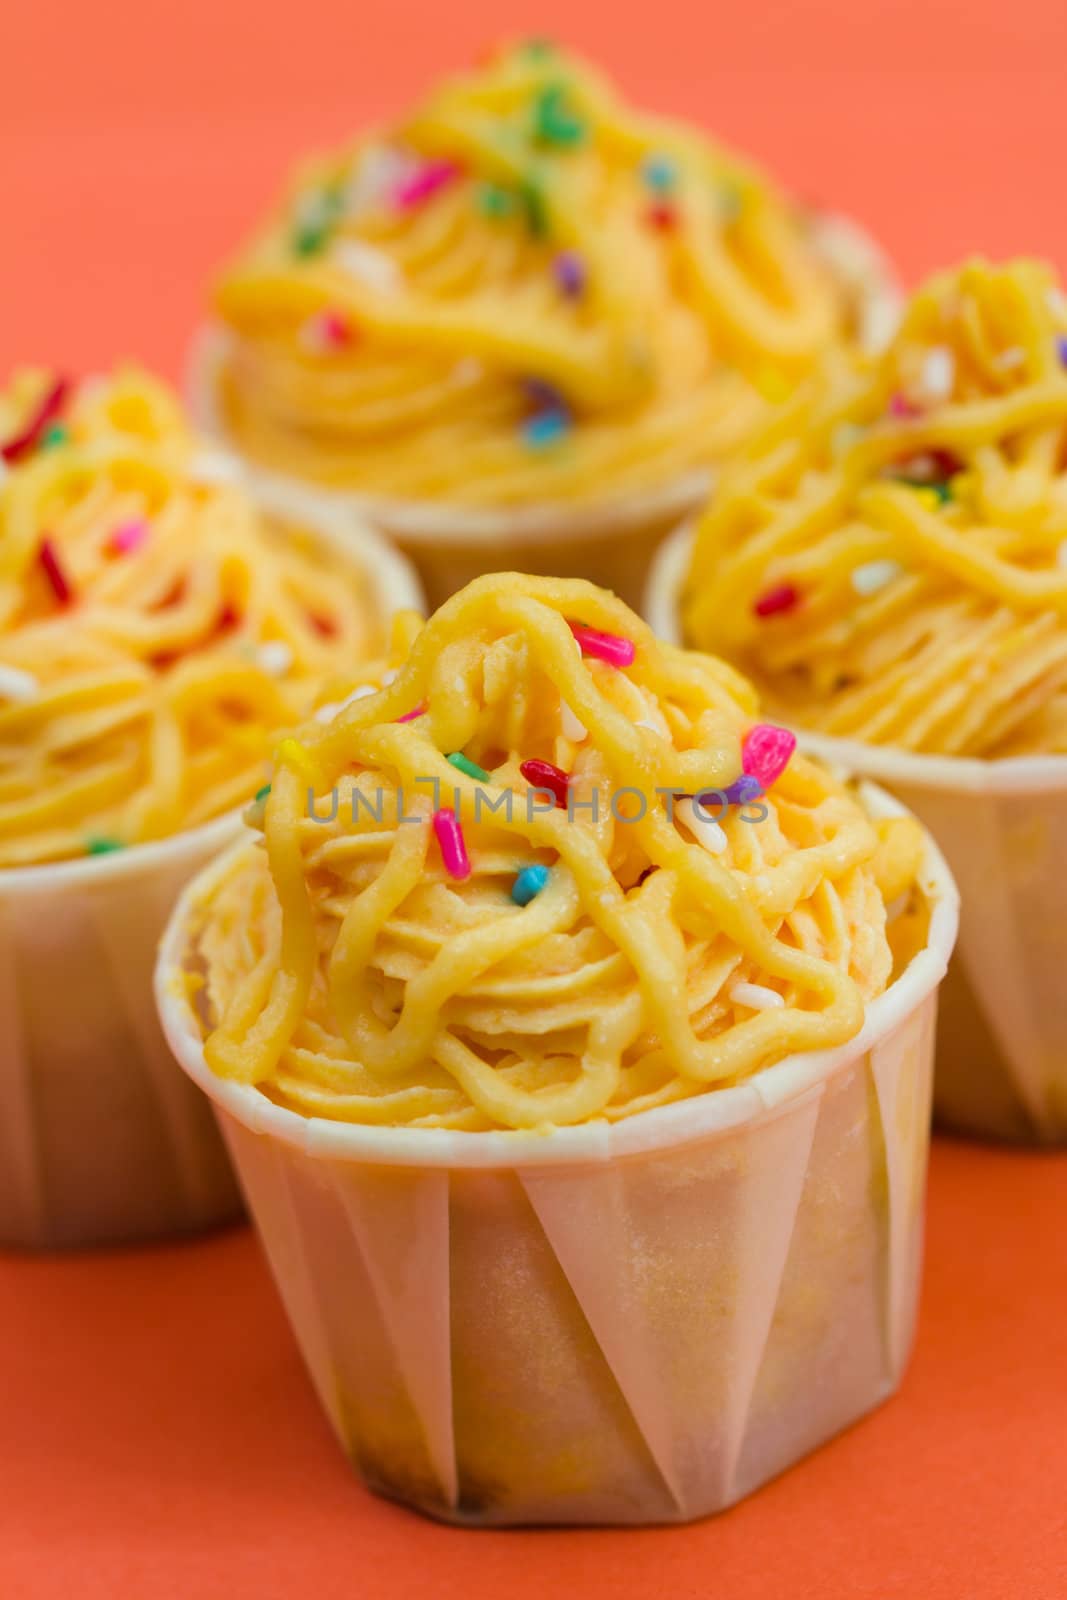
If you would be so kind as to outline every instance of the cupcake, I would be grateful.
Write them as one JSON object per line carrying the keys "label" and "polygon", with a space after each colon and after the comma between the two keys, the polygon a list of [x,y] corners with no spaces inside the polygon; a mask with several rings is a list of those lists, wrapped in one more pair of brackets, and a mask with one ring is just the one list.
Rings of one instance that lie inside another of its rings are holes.
{"label": "cupcake", "polygon": [[1062,1140],[1067,1134],[1067,1014],[1061,996],[1067,925],[1059,885],[1067,860],[1067,304],[1049,268],[1029,261],[998,267],[976,260],[930,281],[913,299],[892,349],[874,364],[841,356],[756,439],[700,527],[689,558],[680,545],[666,554],[651,603],[658,621],[698,648],[715,648],[753,677],[774,714],[809,732],[808,745],[890,785],[941,839],[965,900],[959,963],[946,990],[935,1102],[944,1122],[968,1131],[1027,1140]]}
{"label": "cupcake", "polygon": [[223,273],[215,293],[216,322],[200,341],[193,362],[192,399],[200,421],[262,472],[283,475],[364,510],[417,560],[434,604],[480,572],[510,565],[601,580],[637,603],[656,539],[704,500],[714,466],[749,434],[835,339],[882,339],[897,307],[883,259],[852,225],[805,210],[749,165],[689,127],[631,109],[597,71],[540,43],[507,49],[474,71],[446,80],[406,117],[302,168],[278,209]]}
{"label": "cupcake", "polygon": [[352,665],[380,653],[387,610],[418,597],[413,581],[376,539],[339,556],[337,530],[262,516],[231,481],[232,467],[196,450],[172,395],[144,373],[131,369],[75,386],[44,372],[21,372],[0,395],[0,549],[0,974],[5,1037],[0,1068],[0,1242],[56,1246],[175,1233],[224,1219],[238,1211],[238,1192],[210,1116],[170,1059],[152,1005],[151,974],[156,942],[173,900],[188,876],[240,830],[240,812],[261,786],[277,730],[304,718]]}
{"label": "cupcake", "polygon": [[762,720],[749,685],[715,659],[662,646],[620,601],[586,582],[504,574],[476,579],[414,636],[399,676],[373,669],[329,724],[314,723],[281,748],[259,838],[238,844],[187,887],[161,945],[156,997],[178,1060],[214,1102],[304,1355],[341,1444],[371,1488],[443,1518],[477,1524],[681,1521],[727,1506],[886,1397],[898,1384],[913,1332],[920,1249],[936,990],[955,934],[954,887],[915,821],[877,791],[857,792],[793,750],[792,736]]}

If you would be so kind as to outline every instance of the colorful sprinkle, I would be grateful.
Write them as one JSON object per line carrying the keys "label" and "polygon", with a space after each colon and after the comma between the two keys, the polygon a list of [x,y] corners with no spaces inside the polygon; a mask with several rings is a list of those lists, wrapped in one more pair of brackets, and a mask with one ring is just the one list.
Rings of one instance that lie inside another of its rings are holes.
{"label": "colorful sprinkle", "polygon": [[864,563],[853,569],[850,575],[850,581],[855,592],[863,596],[869,596],[886,587],[900,575],[904,568],[897,561],[887,558]]}
{"label": "colorful sprinkle", "polygon": [[676,813],[698,842],[712,854],[722,853],[727,847],[727,837],[719,823],[715,818],[705,815],[704,811],[697,806],[691,797],[679,797],[675,802]]}
{"label": "colorful sprinkle", "polygon": [[397,185],[393,192],[393,202],[398,209],[407,210],[419,206],[449,185],[460,175],[461,169],[459,163],[449,160],[440,159],[428,161],[417,167],[411,175]]}
{"label": "colorful sprinkle", "polygon": [[752,774],[743,772],[740,776],[725,788],[723,795],[728,804],[742,806],[761,797],[763,793],[763,788],[758,778]]}
{"label": "colorful sprinkle", "polygon": [[655,192],[662,194],[672,190],[677,180],[677,167],[670,157],[660,154],[651,154],[642,163],[641,172],[644,183]]}
{"label": "colorful sprinkle", "polygon": [[580,298],[586,286],[586,271],[584,261],[580,255],[572,251],[565,251],[556,256],[552,266],[556,282],[562,294],[569,298]]}
{"label": "colorful sprinkle", "polygon": [[764,791],[768,791],[785,769],[796,748],[796,737],[790,730],[770,724],[756,724],[746,733],[742,747],[742,765],[745,773],[758,779]]}
{"label": "colorful sprinkle", "polygon": [[108,542],[108,547],[111,552],[122,555],[130,554],[141,546],[149,536],[149,525],[144,519],[136,519],[122,525],[113,532]]}
{"label": "colorful sprinkle", "polygon": [[510,191],[497,184],[483,183],[477,188],[476,199],[478,208],[482,215],[494,220],[502,219],[513,214],[517,203],[516,196]]}
{"label": "colorful sprinkle", "polygon": [[677,207],[669,201],[663,200],[649,205],[644,213],[646,221],[650,227],[662,232],[672,231],[678,226],[679,214]]}
{"label": "colorful sprinkle", "polygon": [[1061,364],[1067,365],[1067,336],[1062,336],[1057,339],[1057,352]]}
{"label": "colorful sprinkle", "polygon": [[763,593],[753,604],[753,611],[759,618],[767,618],[790,612],[796,608],[800,601],[800,592],[793,584],[783,583],[771,588]]}
{"label": "colorful sprinkle", "polygon": [[313,791],[317,785],[319,775],[305,747],[295,738],[290,737],[282,740],[276,752],[276,762],[288,766],[299,774]]}
{"label": "colorful sprinkle", "polygon": [[321,252],[327,241],[329,233],[329,227],[321,222],[299,224],[294,231],[292,238],[292,245],[295,253],[300,256],[307,257]]}
{"label": "colorful sprinkle", "polygon": [[44,432],[61,411],[69,389],[69,380],[62,377],[57,379],[46,393],[22,430],[0,447],[0,457],[8,464],[18,462],[33,449]]}
{"label": "colorful sprinkle", "polygon": [[446,871],[455,880],[464,880],[471,875],[471,866],[460,821],[451,808],[441,808],[433,814],[432,824]]}
{"label": "colorful sprinkle", "polygon": [[561,83],[545,86],[535,100],[533,129],[534,137],[542,143],[568,148],[573,148],[582,143],[586,136],[585,122],[568,105],[566,88]]}
{"label": "colorful sprinkle", "polygon": [[532,448],[543,448],[556,442],[568,432],[571,425],[569,413],[565,409],[556,408],[544,410],[529,418],[522,424],[522,432],[526,444]]}
{"label": "colorful sprinkle", "polygon": [[40,544],[38,555],[42,567],[60,605],[67,605],[73,600],[73,590],[63,570],[58,553],[52,540],[46,537]]}
{"label": "colorful sprinkle", "polygon": [[272,790],[269,782],[257,791],[252,802],[244,809],[243,820],[246,825],[252,828],[261,828],[264,822],[266,803]]}
{"label": "colorful sprinkle", "polygon": [[314,354],[328,353],[347,346],[354,339],[352,326],[345,314],[332,310],[325,310],[309,318],[300,329],[300,339],[305,349]]}
{"label": "colorful sprinkle", "polygon": [[914,405],[900,392],[895,392],[891,398],[889,404],[889,414],[895,418],[902,419],[912,419],[920,415],[920,409]]}
{"label": "colorful sprinkle", "polygon": [[553,797],[557,807],[566,809],[568,802],[569,775],[551,763],[534,757],[520,764],[520,773],[533,788],[550,793]]}
{"label": "colorful sprinkle", "polygon": [[582,654],[605,662],[617,668],[626,668],[633,664],[637,650],[632,640],[570,621],[568,625],[581,650]]}
{"label": "colorful sprinkle", "polygon": [[41,440],[41,447],[46,449],[59,447],[69,442],[70,438],[70,431],[63,423],[56,423],[49,427],[44,433]]}
{"label": "colorful sprinkle", "polygon": [[334,249],[331,261],[363,285],[382,295],[396,294],[403,287],[404,277],[401,268],[385,251],[357,239],[344,239]]}
{"label": "colorful sprinkle", "polygon": [[490,774],[468,758],[461,752],[454,752],[446,756],[446,760],[457,770],[477,781],[487,783],[491,781]]}
{"label": "colorful sprinkle", "polygon": [[769,987],[744,981],[740,981],[732,985],[727,997],[734,1003],[758,1011],[782,1007],[785,1003],[783,996]]}
{"label": "colorful sprinkle", "polygon": [[394,719],[398,723],[407,723],[418,719],[425,715],[427,709],[425,705],[420,705],[412,710]]}
{"label": "colorful sprinkle", "polygon": [[16,704],[29,703],[37,697],[40,691],[40,682],[33,674],[12,666],[0,665],[0,697]]}
{"label": "colorful sprinkle", "polygon": [[515,878],[511,888],[511,898],[517,905],[525,907],[546,887],[550,877],[549,868],[540,864],[535,864],[522,869]]}
{"label": "colorful sprinkle", "polygon": [[116,839],[108,837],[97,837],[89,839],[86,843],[86,853],[91,856],[98,856],[121,851],[124,847],[123,843]]}

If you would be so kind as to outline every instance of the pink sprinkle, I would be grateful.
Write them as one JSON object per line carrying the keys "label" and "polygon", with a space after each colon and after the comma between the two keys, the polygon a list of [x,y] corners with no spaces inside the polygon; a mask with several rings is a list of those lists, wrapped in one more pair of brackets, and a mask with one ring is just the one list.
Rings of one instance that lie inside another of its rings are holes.
{"label": "pink sprinkle", "polygon": [[765,618],[791,611],[797,606],[800,600],[799,590],[792,584],[780,584],[769,589],[754,602],[753,611],[758,617]]}
{"label": "pink sprinkle", "polygon": [[635,660],[635,646],[631,640],[572,622],[568,624],[584,655],[601,660],[617,668],[629,667]]}
{"label": "pink sprinkle", "polygon": [[422,164],[411,176],[400,183],[394,191],[394,202],[398,209],[410,209],[424,202],[459,176],[461,169],[458,163],[446,160],[434,160]]}
{"label": "pink sprinkle", "polygon": [[313,350],[326,350],[343,348],[352,341],[353,331],[350,323],[343,313],[332,310],[325,310],[312,317],[304,328],[305,343]]}
{"label": "pink sprinkle", "polygon": [[115,554],[129,554],[136,550],[147,539],[149,532],[148,524],[143,520],[135,520],[120,526],[115,530],[109,541],[109,549]]}
{"label": "pink sprinkle", "polygon": [[771,724],[757,724],[748,731],[742,744],[742,764],[745,773],[757,779],[765,792],[772,785],[785,769],[796,747],[796,736],[788,730]]}
{"label": "pink sprinkle", "polygon": [[895,392],[891,398],[889,404],[890,415],[899,418],[913,418],[920,415],[920,409],[914,405],[900,392]]}
{"label": "pink sprinkle", "polygon": [[407,723],[417,719],[424,715],[426,711],[425,705],[421,705],[394,720],[398,723]]}
{"label": "pink sprinkle", "polygon": [[446,871],[453,879],[464,880],[471,875],[471,866],[460,822],[453,809],[443,807],[435,812],[432,820],[435,834]]}
{"label": "pink sprinkle", "polygon": [[58,554],[51,539],[47,537],[42,540],[38,551],[39,559],[60,606],[72,602],[73,590],[62,568]]}

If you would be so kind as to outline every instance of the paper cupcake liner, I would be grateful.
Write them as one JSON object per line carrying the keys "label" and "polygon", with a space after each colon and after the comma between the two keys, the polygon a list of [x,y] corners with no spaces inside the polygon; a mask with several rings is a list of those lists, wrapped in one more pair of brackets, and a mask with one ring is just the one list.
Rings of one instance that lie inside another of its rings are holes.
{"label": "paper cupcake liner", "polygon": [[[944,1125],[979,1136],[1026,1142],[1067,1142],[1067,1003],[1064,998],[1067,940],[1067,756],[1017,758],[998,761],[920,755],[798,731],[802,747],[843,769],[882,783],[922,820],[942,847],[962,894],[960,945],[943,991],[934,1100],[936,1117]],[[647,589],[644,615],[662,638],[681,643],[677,600],[687,569],[692,535],[675,535],[660,551]]]}
{"label": "paper cupcake liner", "polygon": [[[240,460],[253,479],[305,497],[307,505],[323,504],[369,522],[392,538],[417,566],[433,609],[481,573],[505,568],[560,577],[583,577],[614,591],[628,604],[639,607],[653,554],[662,540],[706,501],[714,486],[714,472],[696,468],[654,489],[591,503],[538,502],[499,510],[398,500],[322,486],[271,471],[243,457],[218,404],[218,375],[228,353],[231,338],[219,324],[207,324],[195,335],[188,362],[187,395],[190,411],[205,435]],[[856,223],[827,213],[811,218],[812,232],[854,304],[860,342],[874,350],[889,342],[899,317],[902,299],[889,260]]]}
{"label": "paper cupcake liner", "polygon": [[[932,909],[929,944],[869,1011],[863,1031],[845,1047],[791,1058],[741,1084],[610,1125],[602,1122],[540,1134],[368,1128],[304,1118],[274,1104],[256,1089],[217,1079],[205,1063],[199,1028],[175,979],[184,966],[190,913],[228,863],[208,870],[185,893],[163,942],[155,984],[164,1028],[181,1065],[212,1099],[310,1374],[343,1448],[371,1488],[445,1520],[481,1525],[679,1522],[722,1510],[885,1399],[897,1387],[912,1343],[920,1265],[936,994],[956,934],[956,894],[943,860],[931,847],[922,884]],[[900,809],[872,790],[871,804],[882,812]]]}
{"label": "paper cupcake liner", "polygon": [[[192,875],[243,831],[236,812],[176,837],[105,856],[47,865],[0,870],[0,1244],[42,1248],[128,1241],[186,1233],[228,1221],[241,1213],[239,1192],[210,1111],[186,1077],[177,1070],[159,1026],[151,991],[158,939],[179,892]],[[406,563],[370,531],[358,544],[371,581],[376,612],[421,603],[421,590]],[[343,559],[351,563],[354,543],[320,514],[308,525],[313,537],[343,547]],[[288,516],[292,510],[285,495],[256,491],[269,515]]]}

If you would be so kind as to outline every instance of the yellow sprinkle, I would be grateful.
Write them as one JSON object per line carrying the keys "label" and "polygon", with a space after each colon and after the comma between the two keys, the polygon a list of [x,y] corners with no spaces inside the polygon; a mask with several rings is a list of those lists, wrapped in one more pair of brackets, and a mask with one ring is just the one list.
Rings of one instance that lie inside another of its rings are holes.
{"label": "yellow sprinkle", "polygon": [[283,740],[278,747],[276,755],[276,762],[281,765],[286,765],[296,772],[313,788],[317,785],[318,775],[315,764],[306,748],[297,740],[291,737]]}
{"label": "yellow sprinkle", "polygon": [[923,488],[916,491],[917,498],[926,506],[935,511],[940,509],[942,502],[935,489],[929,488]]}

